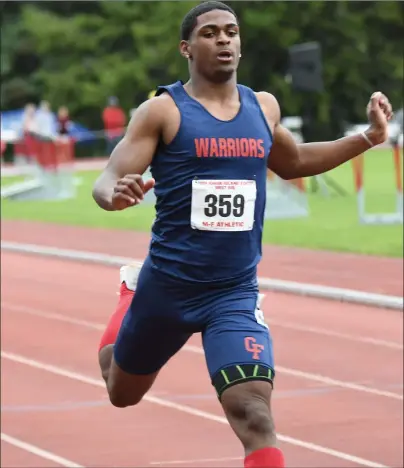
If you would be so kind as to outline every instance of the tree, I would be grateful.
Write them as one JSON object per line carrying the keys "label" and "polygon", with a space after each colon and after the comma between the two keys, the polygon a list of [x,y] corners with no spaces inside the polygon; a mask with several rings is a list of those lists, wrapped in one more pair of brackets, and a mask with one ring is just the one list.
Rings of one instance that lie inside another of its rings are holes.
{"label": "tree", "polygon": [[[150,91],[159,84],[187,78],[187,64],[178,51],[180,21],[188,10],[199,2],[112,1],[106,2],[18,2],[8,10],[5,26],[2,31],[2,109],[18,107],[28,100],[46,98],[55,106],[66,104],[75,118],[94,128],[101,127],[100,114],[108,96],[116,94],[127,111],[146,99]],[[397,2],[229,2],[239,16],[241,27],[243,55],[239,72],[239,80],[257,90],[268,90],[278,98],[284,115],[299,115],[306,97],[293,91],[285,79],[288,66],[288,47],[294,44],[314,40],[322,44],[325,91],[320,95],[310,97],[316,109],[317,131],[319,138],[331,138],[340,133],[338,122],[361,122],[365,117],[365,106],[371,92],[375,90],[385,91],[396,108],[402,106],[403,58],[401,44],[404,31],[403,16],[403,3]]]}

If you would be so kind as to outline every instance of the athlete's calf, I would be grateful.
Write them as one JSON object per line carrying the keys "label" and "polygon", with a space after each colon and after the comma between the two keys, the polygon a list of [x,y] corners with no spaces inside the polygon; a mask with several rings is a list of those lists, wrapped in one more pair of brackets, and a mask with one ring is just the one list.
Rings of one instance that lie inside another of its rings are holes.
{"label": "athlete's calf", "polygon": [[245,460],[244,467],[249,468],[261,467],[282,468],[285,466],[282,452],[277,447],[277,441],[274,423],[271,408],[271,397],[272,387],[269,382],[258,381],[244,382],[230,387],[222,393],[221,401],[224,411],[231,427],[243,445],[245,452]]}

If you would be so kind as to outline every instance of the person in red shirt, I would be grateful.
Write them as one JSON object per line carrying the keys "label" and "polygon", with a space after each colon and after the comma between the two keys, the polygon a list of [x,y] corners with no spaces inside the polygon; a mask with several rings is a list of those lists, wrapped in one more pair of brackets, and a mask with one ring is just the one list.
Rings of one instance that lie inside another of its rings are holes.
{"label": "person in red shirt", "polygon": [[2,156],[5,151],[7,146],[7,142],[3,140],[1,140],[1,151],[0,155]]}
{"label": "person in red shirt", "polygon": [[69,110],[64,106],[63,106],[58,109],[57,120],[57,131],[58,135],[69,135],[69,130],[71,126],[71,123],[69,114]]}
{"label": "person in red shirt", "polygon": [[126,122],[127,121],[125,113],[119,105],[119,100],[115,97],[110,97],[108,101],[108,105],[104,110],[102,116],[107,143],[107,150],[109,154],[110,154],[123,135],[125,130]]}

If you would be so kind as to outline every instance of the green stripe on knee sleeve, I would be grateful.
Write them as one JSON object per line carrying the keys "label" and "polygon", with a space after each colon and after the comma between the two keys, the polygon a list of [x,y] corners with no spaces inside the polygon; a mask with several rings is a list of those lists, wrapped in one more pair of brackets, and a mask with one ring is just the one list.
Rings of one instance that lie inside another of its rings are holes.
{"label": "green stripe on knee sleeve", "polygon": [[245,364],[241,365],[233,365],[219,371],[211,380],[220,401],[222,393],[228,388],[237,384],[255,380],[267,381],[272,385],[275,374],[273,369],[270,368],[261,364]]}

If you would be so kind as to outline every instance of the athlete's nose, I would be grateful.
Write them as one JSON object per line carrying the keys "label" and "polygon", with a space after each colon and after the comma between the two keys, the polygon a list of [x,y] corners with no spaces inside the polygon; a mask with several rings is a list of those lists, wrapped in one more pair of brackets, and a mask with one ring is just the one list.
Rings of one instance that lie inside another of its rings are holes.
{"label": "athlete's nose", "polygon": [[221,31],[219,35],[217,37],[217,44],[222,46],[230,44],[230,39],[224,31]]}

